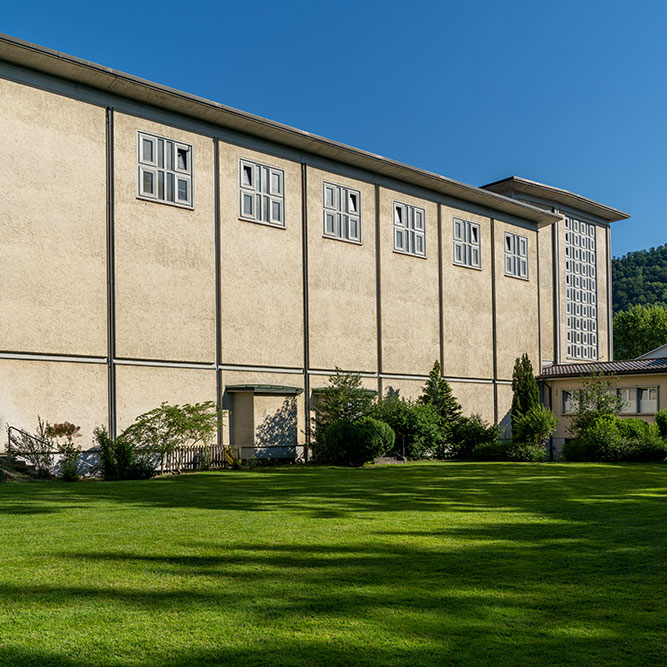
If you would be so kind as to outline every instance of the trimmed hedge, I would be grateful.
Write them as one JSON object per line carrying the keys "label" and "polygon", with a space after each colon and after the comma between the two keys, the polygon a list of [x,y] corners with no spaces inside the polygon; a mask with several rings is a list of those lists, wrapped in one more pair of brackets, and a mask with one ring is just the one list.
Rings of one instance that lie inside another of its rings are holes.
{"label": "trimmed hedge", "polygon": [[662,438],[658,424],[647,422],[639,418],[623,419],[609,414],[595,420],[588,428],[583,435],[565,444],[562,451],[562,458],[567,461],[634,462],[664,461],[667,456],[667,442]]}
{"label": "trimmed hedge", "polygon": [[339,420],[329,425],[324,434],[323,445],[318,449],[317,462],[334,465],[351,466],[360,466],[371,461],[394,448],[395,436],[393,429],[387,424],[371,417],[363,417],[357,421]]}

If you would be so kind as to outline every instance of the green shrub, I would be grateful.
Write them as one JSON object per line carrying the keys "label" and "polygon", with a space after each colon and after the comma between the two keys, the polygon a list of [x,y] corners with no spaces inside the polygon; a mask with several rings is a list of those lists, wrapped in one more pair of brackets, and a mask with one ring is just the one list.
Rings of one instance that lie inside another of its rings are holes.
{"label": "green shrub", "polygon": [[508,440],[501,441],[497,440],[494,442],[487,442],[481,443],[474,447],[472,451],[472,459],[480,461],[501,461],[524,462],[541,462],[546,460],[547,453],[544,446],[531,443]]}
{"label": "green shrub", "polygon": [[414,460],[436,454],[445,442],[439,413],[434,406],[401,398],[394,394],[389,394],[376,403],[372,413],[373,417],[388,424],[393,430],[395,434],[395,453],[400,455],[404,454],[407,459]]}
{"label": "green shrub", "polygon": [[330,424],[324,435],[323,444],[318,453],[317,462],[336,465],[353,466],[359,466],[372,461],[388,451],[394,446],[395,434],[389,425],[385,423],[370,417],[363,417],[357,421],[339,420]]}
{"label": "green shrub", "polygon": [[121,436],[112,441],[105,427],[95,427],[93,434],[100,451],[100,466],[103,479],[110,480],[148,479],[155,475],[155,464],[150,453],[137,451],[132,441]]}
{"label": "green shrub", "polygon": [[480,415],[474,414],[469,417],[461,417],[451,429],[449,441],[446,452],[449,457],[463,459],[471,458],[476,447],[481,447],[480,452],[493,452],[497,448],[499,436],[498,427],[483,420]]}
{"label": "green shrub", "polygon": [[535,376],[534,376],[532,364],[527,354],[525,352],[521,357],[516,359],[513,370],[512,383],[513,397],[511,411],[511,418],[512,430],[514,430],[518,419],[527,413],[532,408],[540,404],[539,390]]}
{"label": "green shrub", "polygon": [[663,461],[667,455],[667,443],[661,437],[657,424],[646,422],[638,418],[624,419],[611,415],[605,415],[595,420],[581,436],[565,444],[561,456],[568,461],[631,462]]}
{"label": "green shrub", "polygon": [[667,409],[662,409],[656,413],[655,418],[655,422],[659,430],[660,435],[663,439],[667,439]]}
{"label": "green shrub", "polygon": [[513,441],[527,444],[544,449],[547,442],[557,427],[558,420],[550,409],[541,404],[537,404],[530,407],[527,412],[518,416],[514,422],[513,433]]}
{"label": "green shrub", "polygon": [[320,459],[324,456],[325,440],[325,434],[331,424],[338,421],[355,421],[371,413],[374,401],[374,392],[363,387],[360,375],[356,373],[346,372],[336,368],[336,374],[330,377],[328,386],[319,394],[315,409],[315,416],[312,421],[313,433],[312,451],[315,459]]}
{"label": "green shrub", "polygon": [[432,405],[440,416],[440,427],[444,434],[449,434],[453,428],[462,416],[461,406],[454,395],[449,383],[443,378],[440,363],[436,360],[425,385],[422,394],[418,400],[423,404]]}
{"label": "green shrub", "polygon": [[582,387],[574,391],[573,395],[575,406],[575,411],[571,420],[570,432],[576,437],[582,437],[591,425],[598,419],[605,416],[618,416],[623,406],[623,401],[614,387],[617,383],[615,378],[599,373],[582,378]]}

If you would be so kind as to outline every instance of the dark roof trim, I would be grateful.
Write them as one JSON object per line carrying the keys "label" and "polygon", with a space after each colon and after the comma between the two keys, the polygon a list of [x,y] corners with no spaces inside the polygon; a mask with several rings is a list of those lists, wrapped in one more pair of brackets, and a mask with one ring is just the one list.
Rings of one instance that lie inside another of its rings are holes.
{"label": "dark roof trim", "polygon": [[531,194],[580,211],[591,214],[610,222],[628,219],[630,215],[624,212],[563,189],[518,177],[513,176],[482,186],[484,189],[509,196],[514,192]]}
{"label": "dark roof trim", "polygon": [[304,392],[303,388],[279,385],[257,384],[240,384],[236,385],[226,385],[226,391],[233,393],[244,392],[253,393],[259,395],[277,394],[278,395],[298,395]]}
{"label": "dark roof trim", "polygon": [[656,359],[637,359],[622,361],[594,362],[552,365],[544,369],[538,379],[545,380],[572,377],[579,377],[599,373],[613,375],[667,374],[667,358],[658,358]]}
{"label": "dark roof trim", "polygon": [[[316,394],[320,394],[324,393],[332,387],[318,387],[312,389],[312,393]],[[365,388],[361,388],[363,392],[369,395],[375,396],[379,393],[375,390]]]}
{"label": "dark roof trim", "polygon": [[470,185],[300,130],[196,96],[85,60],[0,33],[0,60],[45,73],[220,126],[275,142],[301,151],[317,155],[404,182],[470,202],[530,221],[541,227],[557,222],[560,217],[537,207]]}

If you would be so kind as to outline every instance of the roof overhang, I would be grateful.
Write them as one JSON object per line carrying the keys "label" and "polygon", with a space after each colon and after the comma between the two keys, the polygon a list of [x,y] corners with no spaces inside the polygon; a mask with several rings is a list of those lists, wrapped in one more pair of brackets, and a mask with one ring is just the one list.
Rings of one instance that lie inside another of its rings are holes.
{"label": "roof overhang", "polygon": [[236,385],[226,385],[226,391],[232,393],[252,393],[258,395],[267,395],[271,394],[284,395],[298,395],[304,392],[303,388],[280,385],[256,384],[240,384]]}
{"label": "roof overhang", "polygon": [[88,86],[95,89],[153,106],[232,130],[263,138],[297,150],[316,155],[463,200],[532,222],[541,227],[557,222],[561,217],[537,207],[515,200],[489,190],[480,188],[420,169],[285,125],[85,60],[0,33],[0,60]]}
{"label": "roof overhang", "polygon": [[601,218],[607,222],[613,222],[627,219],[631,216],[624,212],[563,189],[518,177],[513,176],[482,186],[484,189],[511,197],[522,194],[545,200]]}

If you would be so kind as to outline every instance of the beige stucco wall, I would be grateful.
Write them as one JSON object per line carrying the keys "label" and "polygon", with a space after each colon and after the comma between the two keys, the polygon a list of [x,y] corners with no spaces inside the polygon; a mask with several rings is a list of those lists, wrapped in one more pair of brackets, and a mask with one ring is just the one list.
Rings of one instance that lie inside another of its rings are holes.
{"label": "beige stucco wall", "polygon": [[[441,205],[442,241],[444,345],[444,376],[456,377],[493,378],[492,272],[491,267],[491,242],[490,219]],[[454,217],[480,224],[481,270],[453,264],[453,221]]]}
{"label": "beige stucco wall", "polygon": [[[495,224],[496,314],[498,379],[511,380],[513,368],[516,358],[527,352],[535,370],[539,370],[539,339],[537,273],[537,233],[533,230],[520,228],[497,220]],[[528,280],[504,275],[504,235],[506,231],[528,237]]]}
{"label": "beige stucco wall", "polygon": [[[382,371],[388,373],[426,375],[440,356],[439,345],[439,316],[438,263],[439,242],[436,204],[384,188],[380,188],[380,230],[381,282],[382,348]],[[393,205],[394,201],[422,208],[425,212],[425,233],[426,259],[394,251],[394,238]]]}
{"label": "beige stucco wall", "polygon": [[[215,361],[215,279],[213,142],[210,138],[116,112],[114,125],[115,251],[116,335],[117,356],[129,358],[208,362]],[[193,210],[137,198],[137,130],[193,145]]]}
{"label": "beige stucco wall", "polygon": [[163,402],[174,404],[193,403],[216,400],[216,376],[213,370],[200,369],[118,365],[116,369],[116,377],[117,423],[119,432],[134,422],[137,416],[158,406]]}
{"label": "beige stucco wall", "polygon": [[[555,362],[554,327],[554,293],[555,287],[553,277],[553,236],[552,225],[538,231],[540,274],[540,312],[541,334],[541,360],[548,365]],[[535,362],[535,371],[539,372],[538,364]]]}
{"label": "beige stucco wall", "polygon": [[497,384],[498,410],[498,423],[500,427],[500,433],[501,437],[511,437],[511,410],[513,395],[511,384],[507,383]]}
{"label": "beige stucco wall", "polygon": [[[291,367],[302,367],[304,362],[303,341],[303,280],[302,257],[301,165],[297,163],[220,142],[221,260],[222,363]],[[282,169],[285,174],[285,228],[280,228],[240,219],[239,186],[239,158]]]}
{"label": "beige stucco wall", "polygon": [[493,385],[489,383],[457,382],[452,381],[450,385],[454,394],[461,405],[462,409],[464,415],[469,416],[473,414],[479,414],[483,419],[492,424],[494,423],[494,408]]}
{"label": "beige stucco wall", "polygon": [[[361,371],[377,371],[375,228],[375,206],[373,185],[309,167],[307,171],[309,292],[309,339],[311,368],[331,370],[337,366],[346,369]],[[361,194],[361,244],[323,237],[323,181],[357,189]]]}
{"label": "beige stucco wall", "polygon": [[599,360],[604,361],[609,360],[609,351],[608,347],[609,337],[609,324],[607,315],[608,309],[612,307],[609,303],[608,295],[607,266],[607,237],[606,228],[601,226],[596,226],[596,261],[597,283],[598,315],[598,338]]}
{"label": "beige stucco wall", "polygon": [[0,79],[0,221],[2,225],[0,236],[0,351],[32,352],[106,356],[106,224],[105,165],[105,110],[79,101]]}
{"label": "beige stucco wall", "polygon": [[93,446],[92,433],[95,426],[108,424],[107,399],[107,366],[102,364],[35,361],[0,359],[0,452],[6,448],[6,426],[9,425],[36,433],[38,416],[51,423],[71,422],[82,428],[76,444],[85,449]]}

